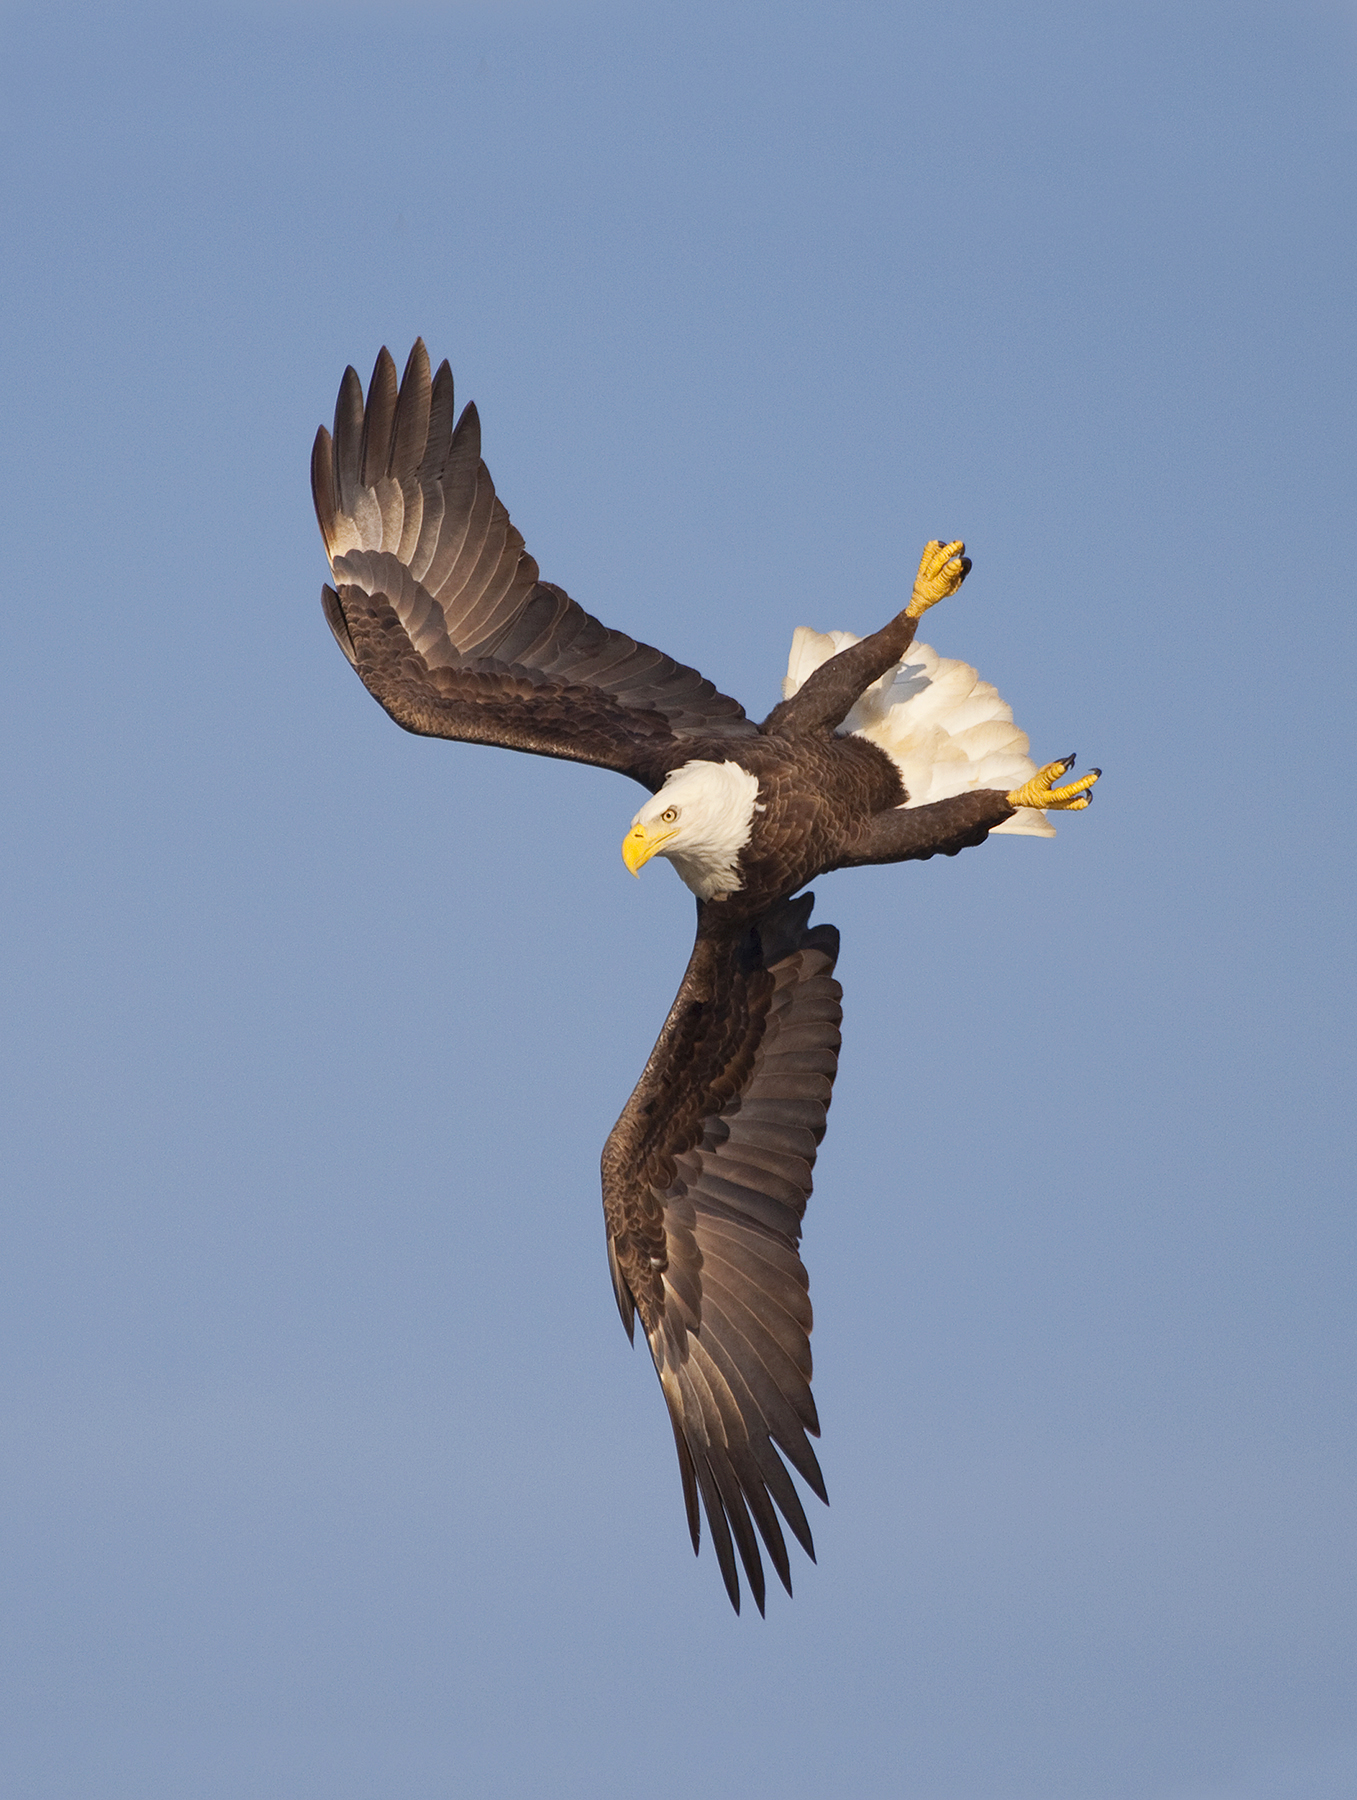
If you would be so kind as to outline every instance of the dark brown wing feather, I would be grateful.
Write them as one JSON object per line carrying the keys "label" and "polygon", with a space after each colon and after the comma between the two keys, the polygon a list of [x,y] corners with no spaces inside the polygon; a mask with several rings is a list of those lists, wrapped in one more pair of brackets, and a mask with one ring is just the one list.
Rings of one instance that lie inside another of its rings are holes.
{"label": "dark brown wing feather", "polygon": [[698,1547],[700,1496],[730,1599],[739,1611],[738,1553],[760,1612],[765,1600],[756,1526],[784,1586],[791,1591],[788,1557],[777,1511],[813,1559],[811,1531],[782,1455],[823,1501],[826,1489],[808,1437],[820,1431],[811,1392],[811,1308],[798,1243],[818,1145],[823,1135],[840,1042],[841,990],[833,975],[839,936],[832,926],[807,927],[813,897],[779,902],[740,938],[699,933],[686,976],[642,1079],[604,1149],[603,1181],[609,1257],[617,1301],[629,1334],[639,1311],[671,1414],[694,1549]]}
{"label": "dark brown wing feather", "polygon": [[[596,621],[559,588],[542,582],[481,461],[479,420],[471,404],[454,426],[453,379],[446,361],[432,377],[423,342],[416,342],[399,385],[389,352],[380,353],[365,401],[356,372],[347,369],[337,400],[333,437],[322,426],[312,451],[312,493],[337,588],[324,590],[325,613],[338,642],[376,697],[406,728],[430,735],[475,739],[620,769],[655,786],[684,739],[739,738],[757,733],[741,707],[693,669]],[[582,741],[572,731],[573,718],[590,720]]]}

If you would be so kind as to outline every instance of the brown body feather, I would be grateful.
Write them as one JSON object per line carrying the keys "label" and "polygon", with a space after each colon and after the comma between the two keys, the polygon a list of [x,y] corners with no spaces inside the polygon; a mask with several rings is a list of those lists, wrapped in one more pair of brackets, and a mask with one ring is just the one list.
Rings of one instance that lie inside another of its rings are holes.
{"label": "brown body feather", "polygon": [[614,768],[653,791],[688,761],[734,761],[759,779],[751,840],[739,854],[739,889],[700,906],[696,943],[683,983],[645,1070],[603,1152],[602,1172],[609,1259],[618,1306],[629,1333],[639,1312],[673,1421],[693,1546],[704,1508],[729,1596],[739,1610],[737,1552],[761,1611],[765,1582],[755,1528],[789,1592],[790,1570],[778,1513],[813,1557],[811,1533],[784,1459],[823,1500],[825,1487],[808,1437],[819,1432],[810,1386],[811,1307],[797,1244],[838,1060],[841,991],[832,976],[839,940],[832,926],[808,926],[812,897],[788,898],[821,872],[862,864],[955,854],[1014,813],[1005,795],[989,789],[910,809],[894,762],[867,739],[834,733],[862,692],[905,654],[915,630],[906,613],[822,666],[759,726],[697,671],[596,621],[558,588],[542,582],[480,459],[480,427],[473,406],[454,425],[453,380],[445,362],[434,375],[418,342],[400,383],[383,349],[366,397],[352,368],[341,385],[333,432],[319,431],[312,457],[313,494],[336,584],[323,595],[331,630],[374,697],[404,729]]}

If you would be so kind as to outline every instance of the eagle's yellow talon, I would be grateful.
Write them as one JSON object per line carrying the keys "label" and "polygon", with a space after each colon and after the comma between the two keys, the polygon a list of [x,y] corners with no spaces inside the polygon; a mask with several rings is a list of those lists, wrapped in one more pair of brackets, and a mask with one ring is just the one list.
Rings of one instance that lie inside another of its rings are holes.
{"label": "eagle's yellow talon", "polygon": [[922,556],[913,589],[912,599],[906,610],[906,617],[918,619],[928,608],[957,591],[972,566],[969,558],[964,555],[964,543],[959,540],[946,544],[933,539],[926,546]]}
{"label": "eagle's yellow talon", "polygon": [[1089,791],[1099,778],[1102,771],[1094,769],[1074,782],[1057,787],[1053,785],[1057,777],[1067,773],[1076,759],[1072,756],[1045,766],[1029,781],[1006,795],[1009,804],[1016,808],[1029,807],[1044,810],[1084,810],[1090,803]]}

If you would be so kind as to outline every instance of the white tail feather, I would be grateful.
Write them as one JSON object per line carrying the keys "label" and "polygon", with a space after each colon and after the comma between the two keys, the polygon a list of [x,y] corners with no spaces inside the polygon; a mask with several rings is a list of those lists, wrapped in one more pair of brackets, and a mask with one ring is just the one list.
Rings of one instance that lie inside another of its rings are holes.
{"label": "white tail feather", "polygon": [[[980,680],[975,669],[959,661],[941,658],[929,646],[915,642],[902,661],[864,692],[839,728],[839,734],[854,733],[878,744],[897,763],[911,808],[979,788],[996,788],[1007,793],[1036,774],[1027,736],[1014,725],[1012,711],[991,684]],[[782,696],[789,699],[824,661],[860,640],[849,632],[820,633],[798,626],[793,638]],[[1041,810],[1023,807],[994,832],[1051,837],[1057,834]]]}

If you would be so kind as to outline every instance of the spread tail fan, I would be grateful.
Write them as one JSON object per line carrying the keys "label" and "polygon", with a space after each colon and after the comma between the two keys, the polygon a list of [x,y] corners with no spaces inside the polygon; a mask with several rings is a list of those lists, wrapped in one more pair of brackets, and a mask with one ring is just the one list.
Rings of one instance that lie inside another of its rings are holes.
{"label": "spread tail fan", "polygon": [[[839,734],[854,733],[874,742],[896,762],[909,797],[905,806],[915,807],[983,788],[1009,792],[1036,775],[1027,735],[1014,724],[1012,710],[993,687],[964,662],[940,657],[931,647],[915,641],[901,661],[864,692],[839,728]],[[820,632],[798,626],[793,638],[782,696],[789,699],[824,661],[861,640],[848,631]],[[1056,833],[1043,811],[1024,807],[991,832],[1052,837]]]}

